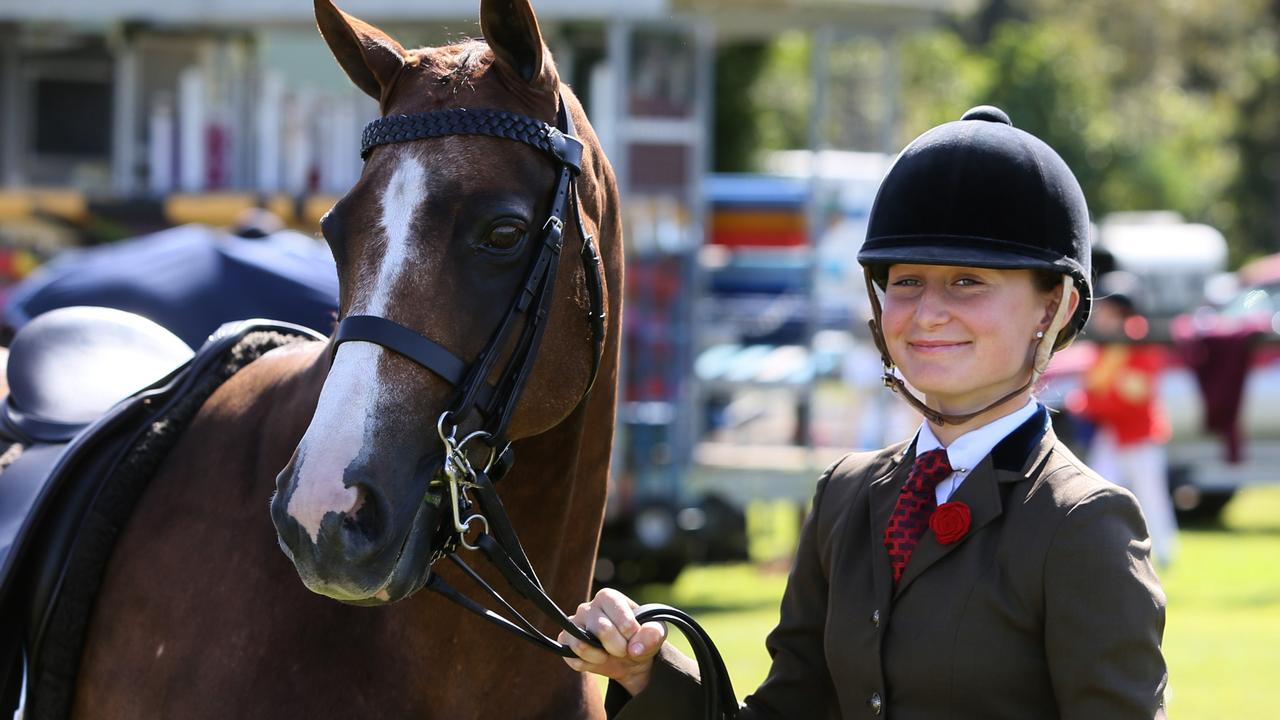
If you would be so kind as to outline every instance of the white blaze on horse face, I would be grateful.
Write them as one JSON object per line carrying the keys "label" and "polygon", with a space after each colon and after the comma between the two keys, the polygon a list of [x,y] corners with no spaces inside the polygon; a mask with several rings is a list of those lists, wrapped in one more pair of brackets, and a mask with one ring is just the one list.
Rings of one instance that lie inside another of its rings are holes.
{"label": "white blaze on horse face", "polygon": [[420,160],[413,155],[403,154],[381,199],[382,212],[381,219],[385,242],[385,246],[377,277],[372,288],[372,296],[363,310],[364,314],[379,315],[385,314],[392,290],[398,275],[405,269],[410,259],[412,232],[415,218],[426,197],[426,172]]}
{"label": "white blaze on horse face", "polygon": [[[329,512],[354,514],[364,499],[357,490],[344,484],[345,471],[361,453],[380,396],[393,395],[398,391],[377,378],[374,370],[384,349],[376,345],[353,341],[340,346],[324,385],[314,417],[301,442],[297,482],[286,511],[310,534],[312,542],[317,542],[321,523]],[[381,220],[385,243],[377,275],[369,294],[355,301],[351,313],[385,316],[395,282],[410,260],[414,221],[426,197],[426,170],[414,155],[403,154],[381,198]]]}
{"label": "white blaze on horse face", "polygon": [[374,346],[363,343],[346,343],[339,348],[331,371],[323,387],[314,417],[300,444],[296,486],[289,500],[287,511],[309,535],[313,543],[317,542],[321,523],[329,512],[354,513],[361,499],[358,490],[344,483],[345,470],[359,455],[364,444],[365,425],[376,401],[376,391],[367,368],[376,367],[377,357]]}

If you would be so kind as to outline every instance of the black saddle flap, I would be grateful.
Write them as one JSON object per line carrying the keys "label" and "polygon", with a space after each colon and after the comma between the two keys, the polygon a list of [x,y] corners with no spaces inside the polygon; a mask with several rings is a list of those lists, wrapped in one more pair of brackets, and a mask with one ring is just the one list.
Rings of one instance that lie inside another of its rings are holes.
{"label": "black saddle flap", "polygon": [[3,480],[0,484],[0,578],[8,578],[16,553],[18,540],[44,486],[49,472],[66,447],[62,445],[42,445],[31,448],[25,452],[4,471]]}

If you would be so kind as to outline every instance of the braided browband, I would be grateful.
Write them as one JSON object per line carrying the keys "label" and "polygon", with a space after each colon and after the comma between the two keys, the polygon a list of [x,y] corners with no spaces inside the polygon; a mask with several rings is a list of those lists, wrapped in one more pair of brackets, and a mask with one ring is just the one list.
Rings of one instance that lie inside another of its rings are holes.
{"label": "braided browband", "polygon": [[425,113],[384,117],[371,122],[363,130],[361,144],[361,159],[367,159],[373,148],[381,145],[461,134],[480,135],[516,140],[535,147],[574,169],[575,173],[580,172],[583,149],[580,141],[566,135],[555,127],[544,122],[511,112],[482,109],[456,108]]}

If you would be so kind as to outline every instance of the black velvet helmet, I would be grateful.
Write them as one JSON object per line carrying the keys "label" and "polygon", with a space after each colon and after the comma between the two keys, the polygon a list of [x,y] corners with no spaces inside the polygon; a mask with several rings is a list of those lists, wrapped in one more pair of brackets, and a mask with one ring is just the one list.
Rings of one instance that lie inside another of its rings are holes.
{"label": "black velvet helmet", "polygon": [[1091,295],[1089,217],[1085,198],[1076,178],[1061,157],[1043,141],[1013,126],[1006,113],[992,106],[978,106],[965,113],[961,120],[937,126],[915,139],[899,155],[880,186],[870,214],[867,235],[857,259],[882,287],[888,266],[897,263],[950,265],[1010,269],[1039,269],[1072,276],[1081,294],[1079,306],[1060,336],[1058,346],[1065,344],[1082,328],[1089,315]]}

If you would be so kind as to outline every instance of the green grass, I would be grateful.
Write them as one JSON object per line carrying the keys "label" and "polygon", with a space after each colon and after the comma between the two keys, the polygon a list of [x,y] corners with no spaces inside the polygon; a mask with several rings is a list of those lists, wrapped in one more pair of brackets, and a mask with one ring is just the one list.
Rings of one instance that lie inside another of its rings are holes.
{"label": "green grass", "polygon": [[1178,720],[1220,718],[1276,718],[1272,702],[1280,687],[1280,487],[1244,491],[1229,504],[1220,527],[1186,529],[1180,535],[1180,553],[1175,564],[1161,575],[1170,604],[1165,636],[1165,650],[1170,669],[1170,717]]}
{"label": "green grass", "polygon": [[[1280,690],[1280,487],[1245,490],[1229,505],[1220,526],[1183,529],[1177,562],[1160,574],[1170,601],[1164,646],[1171,677],[1170,717],[1179,720],[1251,719],[1276,717],[1269,700]],[[739,698],[751,692],[765,677],[770,663],[762,641],[777,619],[778,601],[786,583],[785,559],[796,533],[796,508],[783,504],[769,504],[749,509],[753,563],[690,568],[670,587],[650,586],[635,593],[638,602],[666,602],[691,612],[708,629],[726,659]]]}

